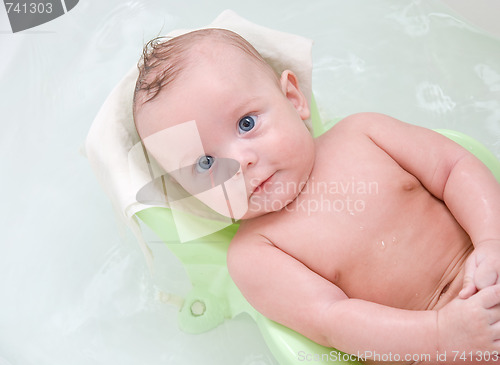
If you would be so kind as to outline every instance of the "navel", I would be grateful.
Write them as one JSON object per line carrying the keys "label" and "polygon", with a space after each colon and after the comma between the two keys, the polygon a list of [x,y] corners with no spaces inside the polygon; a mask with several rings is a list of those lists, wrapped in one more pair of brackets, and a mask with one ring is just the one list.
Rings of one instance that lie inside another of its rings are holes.
{"label": "navel", "polygon": [[443,288],[439,296],[440,299],[448,290],[450,288],[451,282],[450,282],[446,284]]}

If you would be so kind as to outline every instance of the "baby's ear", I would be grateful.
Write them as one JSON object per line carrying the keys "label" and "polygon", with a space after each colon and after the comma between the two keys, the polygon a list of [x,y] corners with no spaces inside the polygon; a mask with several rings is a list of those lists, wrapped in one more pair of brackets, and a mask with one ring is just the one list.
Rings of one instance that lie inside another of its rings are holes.
{"label": "baby's ear", "polygon": [[300,89],[298,81],[296,76],[293,72],[289,70],[285,70],[282,74],[280,80],[281,87],[282,91],[285,95],[292,103],[299,114],[302,120],[307,120],[310,116],[310,111],[308,103],[304,95]]}

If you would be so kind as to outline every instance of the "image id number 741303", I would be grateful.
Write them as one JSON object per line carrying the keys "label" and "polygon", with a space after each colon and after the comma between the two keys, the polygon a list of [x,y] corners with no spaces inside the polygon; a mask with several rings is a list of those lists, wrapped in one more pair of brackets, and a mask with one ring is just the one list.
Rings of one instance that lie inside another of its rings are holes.
{"label": "image id number 741303", "polygon": [[462,361],[466,362],[479,361],[490,361],[495,362],[499,360],[500,356],[499,352],[495,351],[491,352],[487,351],[472,351],[468,352],[462,351],[453,351],[453,361]]}
{"label": "image id number 741303", "polygon": [[16,2],[18,3],[9,2],[5,2],[7,13],[30,14],[41,14],[45,13],[48,14],[52,13],[53,8],[52,7],[52,3],[48,2],[46,3],[28,2],[24,3]]}

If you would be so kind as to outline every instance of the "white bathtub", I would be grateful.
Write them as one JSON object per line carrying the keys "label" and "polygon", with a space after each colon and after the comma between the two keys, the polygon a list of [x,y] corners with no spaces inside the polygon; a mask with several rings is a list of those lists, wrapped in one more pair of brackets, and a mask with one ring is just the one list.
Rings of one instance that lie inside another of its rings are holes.
{"label": "white bathtub", "polygon": [[142,44],[150,38],[175,28],[190,28],[209,24],[223,9],[230,8],[252,21],[281,30],[299,34],[315,40],[313,86],[324,120],[337,119],[357,111],[378,111],[425,127],[457,129],[479,139],[500,158],[500,40],[451,15],[447,7],[436,1],[293,0],[238,2],[227,0],[131,0],[80,0],[79,4],[67,14],[41,26],[12,35],[4,10],[0,9],[0,76],[1,84],[0,183],[4,198],[1,211],[0,272],[0,365],[185,364],[264,365],[277,363],[266,347],[255,325],[246,317],[235,319],[206,334],[188,335],[177,330],[177,309],[158,300],[158,291],[187,293],[189,283],[181,267],[161,243],[151,242],[155,252],[157,272],[151,278],[139,248],[130,232],[116,220],[109,201],[98,185],[86,160],[79,152],[92,121],[104,99],[121,77],[138,59]]}

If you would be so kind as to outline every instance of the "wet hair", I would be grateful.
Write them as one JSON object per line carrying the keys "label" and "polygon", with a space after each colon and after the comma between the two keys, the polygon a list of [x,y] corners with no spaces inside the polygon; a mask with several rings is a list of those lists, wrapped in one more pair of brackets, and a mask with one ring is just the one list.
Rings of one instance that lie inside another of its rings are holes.
{"label": "wet hair", "polygon": [[251,44],[239,35],[229,30],[213,28],[208,28],[190,32],[173,38],[159,37],[150,40],[144,47],[142,56],[138,63],[139,75],[136,84],[133,101],[134,120],[137,122],[135,116],[137,111],[140,106],[152,100],[160,94],[161,90],[173,83],[180,73],[196,61],[196,57],[192,57],[193,46],[205,40],[214,40],[234,46],[238,48],[250,56],[259,65],[263,66],[265,70],[270,71],[278,84],[278,75]]}

